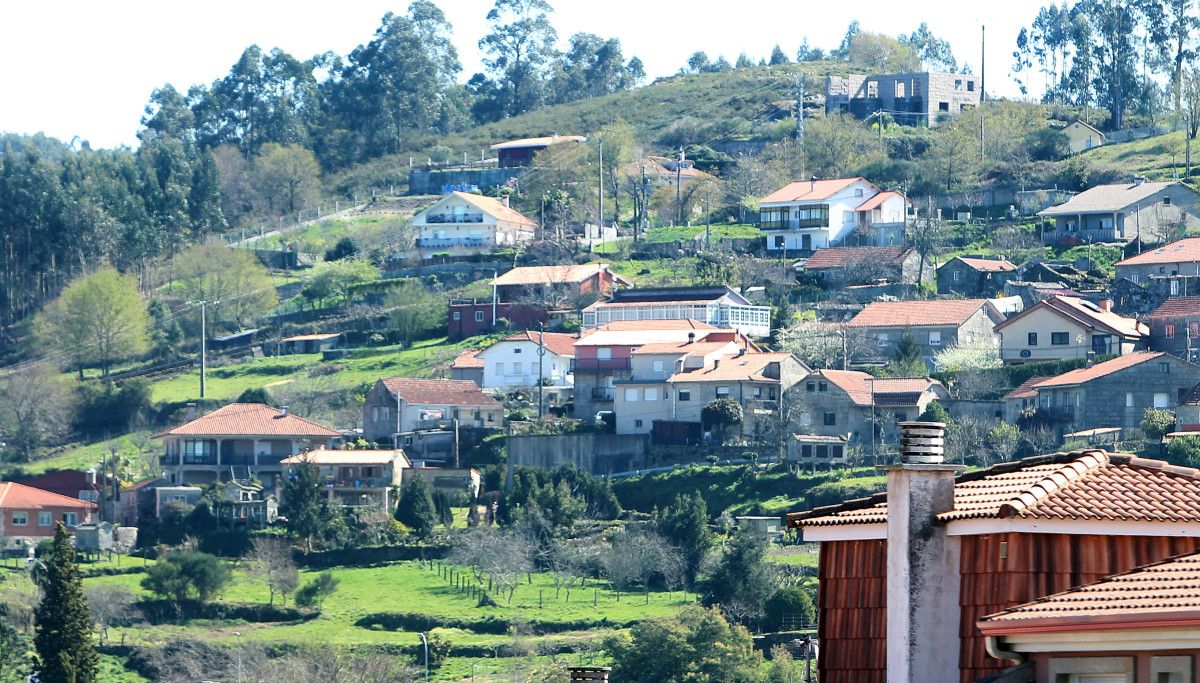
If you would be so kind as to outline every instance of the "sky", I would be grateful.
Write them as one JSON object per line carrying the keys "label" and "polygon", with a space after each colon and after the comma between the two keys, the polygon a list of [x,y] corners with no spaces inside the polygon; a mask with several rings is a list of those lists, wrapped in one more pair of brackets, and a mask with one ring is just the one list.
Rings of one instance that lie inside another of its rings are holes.
{"label": "sky", "polygon": [[[404,12],[408,3],[373,0],[346,0],[336,3],[301,0],[207,0],[203,3],[154,0],[17,0],[0,3],[0,65],[0,132],[42,133],[67,141],[77,136],[94,147],[135,146],[140,117],[152,90],[168,82],[183,92],[194,83],[208,83],[226,74],[247,45],[257,44],[265,50],[278,47],[302,59],[329,50],[343,55],[370,39],[386,11]],[[1017,97],[1021,94],[1009,74],[1017,31],[1030,23],[1045,0],[896,2],[892,0],[865,0],[847,5],[809,0],[605,0],[550,0],[555,9],[551,17],[563,46],[571,33],[588,32],[621,39],[625,57],[640,56],[650,79],[676,73],[696,49],[734,61],[743,51],[756,61],[778,44],[792,57],[803,40],[827,50],[837,46],[851,21],[857,19],[864,30],[894,35],[911,32],[924,20],[935,34],[949,41],[958,60],[979,72],[980,25],[987,25],[986,86],[989,94]],[[435,0],[454,27],[453,39],[463,65],[462,81],[482,69],[478,39],[487,32],[486,16],[492,0]]]}

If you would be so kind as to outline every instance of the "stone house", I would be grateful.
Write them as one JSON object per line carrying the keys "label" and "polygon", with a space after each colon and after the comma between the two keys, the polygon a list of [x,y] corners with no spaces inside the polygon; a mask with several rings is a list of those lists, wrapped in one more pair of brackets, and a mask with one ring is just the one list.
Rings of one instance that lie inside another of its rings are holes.
{"label": "stone house", "polygon": [[885,246],[877,247],[868,246],[864,247],[829,247],[819,249],[800,266],[800,272],[815,277],[828,287],[835,288],[850,285],[872,284],[881,282],[913,285],[922,282],[930,282],[934,279],[935,269],[931,260],[926,256],[923,265],[921,256],[913,249],[895,246]]}
{"label": "stone house", "polygon": [[858,361],[885,362],[894,357],[903,340],[910,339],[920,349],[922,357],[931,362],[934,355],[942,349],[959,345],[969,345],[995,342],[994,327],[1005,319],[994,305],[984,298],[958,300],[894,301],[869,303],[847,325],[847,331],[862,336],[870,350]]}
{"label": "stone house", "polygon": [[291,413],[286,406],[278,408],[259,403],[234,403],[155,435],[163,441],[165,453],[160,459],[165,478],[173,484],[207,484],[217,481],[258,479],[267,483],[282,473],[281,460],[303,451],[323,446],[331,448],[341,441],[342,434],[338,431]]}
{"label": "stone house", "polygon": [[1076,297],[1055,295],[1042,300],[1018,314],[996,325],[995,330],[1000,337],[1001,357],[1008,364],[1018,364],[1033,361],[1079,359],[1093,356],[1123,355],[1146,347],[1150,331],[1145,324],[1112,312],[1112,301],[1104,300],[1098,304]]}
{"label": "stone house", "polygon": [[864,178],[817,179],[814,175],[812,179],[793,182],[760,199],[760,228],[764,231],[767,253],[809,253],[820,248],[853,244],[871,244],[882,246],[897,244],[903,239],[903,231],[911,201],[899,192],[883,190]]}
{"label": "stone house", "polygon": [[826,83],[826,110],[828,114],[847,113],[862,120],[880,111],[887,112],[898,124],[931,127],[938,123],[939,118],[957,115],[980,105],[982,90],[977,76],[963,74],[927,71],[887,74],[828,76]]}
{"label": "stone house", "polygon": [[428,259],[438,254],[461,255],[486,254],[501,248],[511,248],[534,240],[537,223],[508,206],[507,197],[500,199],[459,191],[452,191],[412,217],[411,222],[417,233],[416,246],[423,259]]}
{"label": "stone house", "polygon": [[937,289],[940,294],[954,293],[968,297],[979,298],[992,298],[1003,292],[1005,283],[1012,277],[1016,270],[1016,266],[1004,259],[990,259],[959,256],[939,266],[936,271]]}
{"label": "stone house", "polygon": [[1173,410],[1200,381],[1200,366],[1163,352],[1137,351],[1110,360],[1067,372],[1035,384],[1040,411],[1066,431],[1116,427],[1126,429],[1137,428],[1148,408]]}
{"label": "stone house", "polygon": [[53,537],[58,523],[62,523],[69,529],[91,522],[97,507],[95,503],[35,488],[14,482],[0,482],[0,550],[7,545],[30,547],[45,539]]}
{"label": "stone house", "polygon": [[1083,121],[1078,119],[1063,128],[1062,131],[1068,140],[1068,146],[1071,154],[1077,154],[1083,151],[1106,144],[1107,138],[1103,132]]}
{"label": "stone house", "polygon": [[377,442],[394,442],[399,436],[422,430],[451,430],[456,420],[460,429],[501,429],[503,425],[503,406],[494,398],[486,394],[473,381],[463,380],[419,379],[403,377],[379,379],[368,393],[363,406],[363,435],[366,440]]}
{"label": "stone house", "polygon": [[[1183,278],[1200,279],[1200,237],[1187,237],[1124,259],[1115,264],[1116,275],[1117,279],[1127,279],[1136,284],[1146,283],[1155,277],[1173,278],[1177,276]],[[1183,295],[1177,284],[1171,284],[1169,292],[1173,296]]]}
{"label": "stone house", "polygon": [[1078,194],[1061,204],[1040,211],[1037,215],[1053,220],[1042,232],[1043,243],[1067,246],[1091,243],[1143,241],[1160,241],[1180,227],[1195,227],[1200,224],[1200,193],[1181,182],[1149,182],[1139,179],[1131,183],[1098,185]]}
{"label": "stone house", "polygon": [[1193,362],[1200,358],[1200,296],[1170,297],[1146,317],[1145,321],[1149,328],[1149,348],[1154,351],[1163,351]]}
{"label": "stone house", "polygon": [[788,394],[787,400],[799,418],[793,429],[799,434],[843,437],[855,448],[868,451],[873,443],[877,450],[889,443],[894,444],[898,434],[895,423],[915,419],[934,401],[949,399],[949,394],[944,385],[929,377],[907,378],[875,378],[865,372],[822,369],[811,373]]}
{"label": "stone house", "polygon": [[1004,406],[1004,421],[1015,425],[1021,417],[1022,413],[1037,408],[1038,404],[1037,397],[1037,391],[1034,387],[1039,383],[1050,378],[1049,376],[1035,376],[1026,380],[1003,396]]}

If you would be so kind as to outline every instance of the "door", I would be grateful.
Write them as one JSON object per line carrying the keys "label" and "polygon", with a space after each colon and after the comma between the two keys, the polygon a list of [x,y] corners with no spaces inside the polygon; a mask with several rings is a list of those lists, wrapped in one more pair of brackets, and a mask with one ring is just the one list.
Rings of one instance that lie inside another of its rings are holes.
{"label": "door", "polygon": [[802,237],[802,250],[807,251],[812,251],[812,240],[811,235],[805,233]]}

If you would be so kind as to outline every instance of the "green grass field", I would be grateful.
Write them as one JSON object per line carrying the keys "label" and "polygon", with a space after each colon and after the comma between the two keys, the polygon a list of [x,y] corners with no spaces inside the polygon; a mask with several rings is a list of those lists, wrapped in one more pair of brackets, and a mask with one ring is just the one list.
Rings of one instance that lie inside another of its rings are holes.
{"label": "green grass field", "polygon": [[1183,131],[1178,131],[1130,142],[1106,145],[1081,153],[1080,158],[1101,169],[1116,169],[1126,174],[1131,173],[1143,174],[1153,180],[1165,180],[1173,178],[1177,172],[1181,178],[1184,172],[1185,154],[1185,141]]}

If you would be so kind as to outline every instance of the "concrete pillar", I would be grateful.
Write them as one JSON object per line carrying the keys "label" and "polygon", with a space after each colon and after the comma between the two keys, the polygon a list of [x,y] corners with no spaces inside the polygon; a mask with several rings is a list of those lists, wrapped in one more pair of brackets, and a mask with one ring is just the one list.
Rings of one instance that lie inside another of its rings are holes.
{"label": "concrete pillar", "polygon": [[948,536],[936,516],[953,508],[954,476],[965,469],[961,466],[944,464],[941,456],[944,428],[943,424],[901,422],[902,441],[900,463],[879,467],[887,474],[887,680],[891,683],[955,683],[959,680],[960,566],[960,544],[958,538]]}

